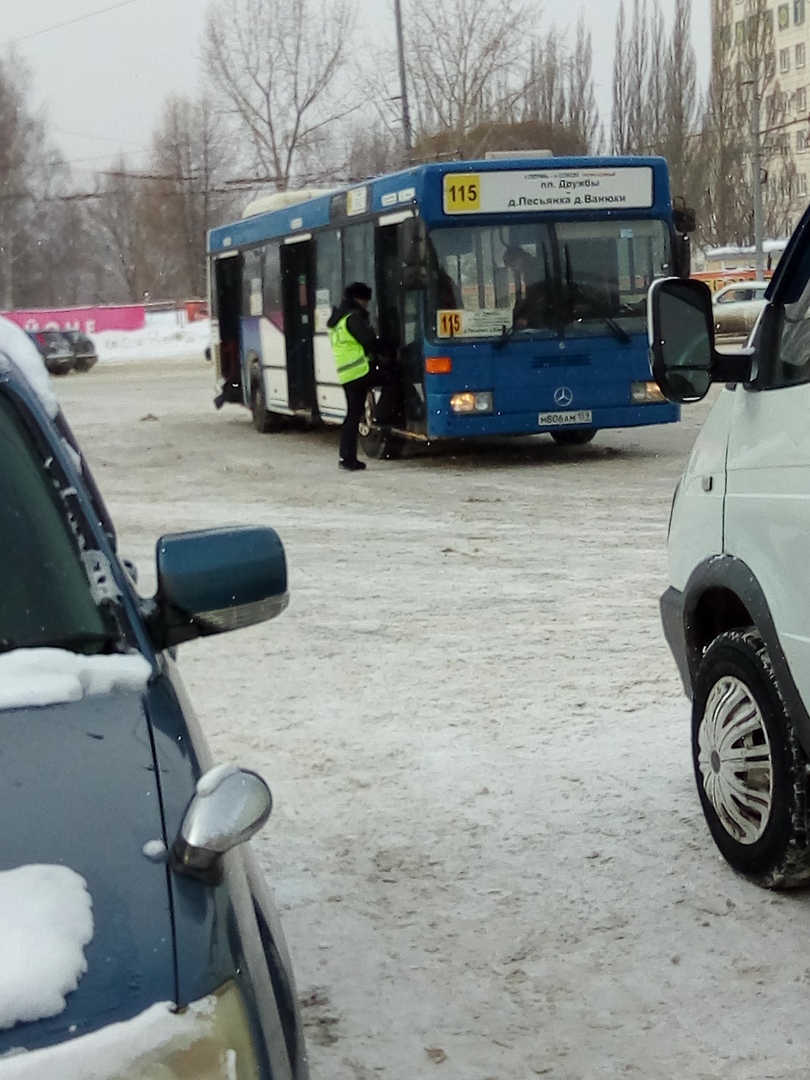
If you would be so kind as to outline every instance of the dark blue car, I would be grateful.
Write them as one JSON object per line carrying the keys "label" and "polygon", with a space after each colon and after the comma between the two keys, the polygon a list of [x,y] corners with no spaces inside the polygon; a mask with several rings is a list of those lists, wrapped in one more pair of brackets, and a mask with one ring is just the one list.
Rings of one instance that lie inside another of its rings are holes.
{"label": "dark blue car", "polygon": [[[163,536],[157,543],[157,594],[145,602],[116,554],[115,532],[91,475],[48,388],[41,362],[22,332],[0,319],[0,737],[0,1072],[0,1077],[75,1078],[91,1060],[102,1076],[197,1077],[214,1080],[306,1080],[308,1072],[289,957],[268,890],[246,841],[270,814],[270,792],[256,773],[213,764],[174,667],[174,647],[183,641],[260,622],[280,613],[288,601],[284,550],[275,532],[265,528],[235,528]],[[20,964],[20,978],[2,981],[11,962]],[[63,950],[59,933],[75,939]]]}

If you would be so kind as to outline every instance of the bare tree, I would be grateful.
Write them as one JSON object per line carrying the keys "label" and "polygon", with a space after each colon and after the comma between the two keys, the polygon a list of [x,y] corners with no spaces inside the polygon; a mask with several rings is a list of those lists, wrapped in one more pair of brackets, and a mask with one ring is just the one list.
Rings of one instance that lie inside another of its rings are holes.
{"label": "bare tree", "polygon": [[353,22],[349,0],[334,0],[321,6],[313,0],[235,0],[226,7],[211,7],[206,24],[204,52],[205,63],[220,103],[232,119],[244,145],[248,166],[262,173],[281,191],[287,188],[292,174],[315,149],[329,126],[352,111],[358,103],[340,93],[339,78],[345,67]]}
{"label": "bare tree", "polygon": [[518,2],[505,8],[499,0],[409,0],[406,13],[406,51],[408,72],[418,131],[424,136],[447,130],[461,136],[484,123],[499,122],[508,118],[531,84],[530,60],[532,35],[526,29],[537,22],[537,10],[529,11],[525,3]]}
{"label": "bare tree", "polygon": [[661,8],[654,3],[650,19],[649,40],[649,61],[646,91],[647,117],[647,126],[649,145],[648,149],[653,150],[661,147],[665,141],[666,119],[668,110],[667,85],[669,68],[668,43]]}
{"label": "bare tree", "polygon": [[566,115],[565,122],[567,126],[578,132],[588,151],[596,152],[598,148],[600,124],[595,98],[593,79],[593,52],[591,35],[586,29],[584,15],[581,15],[577,25],[575,44],[568,66]]}
{"label": "bare tree", "polygon": [[32,109],[30,77],[26,68],[13,54],[0,62],[0,306],[7,309],[28,301],[36,292],[35,272],[33,265],[39,250],[35,245],[41,234],[36,226],[44,218],[47,205],[43,200],[48,194],[54,175],[50,165],[59,166],[58,156],[47,146],[44,121]]}
{"label": "bare tree", "polygon": [[154,176],[144,192],[145,212],[151,227],[149,231],[150,247],[163,257],[160,290],[163,295],[176,297],[205,296],[205,244],[207,231],[220,220],[227,203],[223,190],[225,164],[228,156],[227,145],[221,121],[208,95],[195,102],[185,98],[173,96],[166,102],[161,123],[153,138],[152,168]]}
{"label": "bare tree", "polygon": [[95,225],[103,242],[100,250],[99,277],[107,279],[99,290],[105,298],[135,302],[141,301],[147,291],[150,275],[146,266],[146,235],[140,219],[143,179],[131,171],[124,156],[119,156],[108,170],[97,178]]}
{"label": "bare tree", "polygon": [[628,154],[631,150],[630,125],[630,77],[626,62],[627,54],[627,45],[624,0],[621,0],[617,17],[614,41],[614,59],[611,126],[612,148],[615,154]]}
{"label": "bare tree", "polygon": [[628,73],[628,129],[629,147],[633,153],[643,153],[650,151],[650,116],[647,99],[650,57],[649,52],[649,35],[646,0],[634,0],[633,19],[626,52],[626,62]]}

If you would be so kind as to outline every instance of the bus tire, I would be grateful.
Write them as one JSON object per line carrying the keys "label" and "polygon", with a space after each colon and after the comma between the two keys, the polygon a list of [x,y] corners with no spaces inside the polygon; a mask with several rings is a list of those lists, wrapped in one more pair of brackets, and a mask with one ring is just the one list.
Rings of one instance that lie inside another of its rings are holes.
{"label": "bus tire", "polygon": [[399,459],[402,455],[404,447],[404,441],[401,436],[396,435],[385,429],[373,426],[368,428],[365,434],[361,431],[359,442],[361,448],[366,457],[377,460],[381,459],[390,460]]}
{"label": "bus tire", "polygon": [[584,445],[592,441],[596,434],[596,429],[579,429],[577,430],[561,430],[551,432],[552,438],[559,446],[575,446]]}
{"label": "bus tire", "polygon": [[251,369],[250,394],[251,412],[255,429],[260,433],[270,433],[280,430],[283,425],[283,420],[281,416],[267,410],[262,376],[258,364],[254,364]]}
{"label": "bus tire", "polygon": [[367,394],[364,414],[359,425],[359,444],[366,457],[377,460],[381,459],[394,460],[401,457],[404,447],[404,441],[402,437],[393,433],[389,427],[377,425],[374,421],[374,412],[377,400],[372,389]]}

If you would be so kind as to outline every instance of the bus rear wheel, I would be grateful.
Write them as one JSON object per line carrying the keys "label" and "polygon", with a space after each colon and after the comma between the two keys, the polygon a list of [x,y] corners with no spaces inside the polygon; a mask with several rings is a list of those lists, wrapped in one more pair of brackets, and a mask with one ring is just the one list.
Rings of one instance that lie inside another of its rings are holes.
{"label": "bus rear wheel", "polygon": [[580,429],[578,430],[567,430],[553,431],[551,434],[554,441],[561,446],[573,446],[584,445],[592,441],[596,434],[596,429]]}
{"label": "bus rear wheel", "polygon": [[[373,388],[367,393],[364,415],[359,424],[359,443],[363,452],[368,458],[377,460],[381,459],[394,460],[401,457],[404,447],[404,441],[402,437],[393,433],[388,427],[375,425],[374,418],[374,411],[378,399]],[[379,389],[375,392],[379,395]]]}
{"label": "bus rear wheel", "polygon": [[270,433],[280,430],[283,425],[283,420],[281,416],[267,410],[264,388],[260,367],[256,364],[251,368],[250,395],[250,404],[254,427],[260,433]]}

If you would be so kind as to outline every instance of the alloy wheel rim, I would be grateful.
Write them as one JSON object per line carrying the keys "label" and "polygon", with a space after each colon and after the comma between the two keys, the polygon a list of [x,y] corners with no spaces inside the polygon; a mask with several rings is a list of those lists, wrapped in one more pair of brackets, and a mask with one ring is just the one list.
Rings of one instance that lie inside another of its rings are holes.
{"label": "alloy wheel rim", "polygon": [[707,699],[698,732],[698,763],[704,790],[721,823],[730,836],[743,845],[751,845],[761,838],[770,820],[773,790],[773,763],[770,743],[760,708],[754,696],[744,682],[735,676],[728,675],[720,678],[713,687]]}

